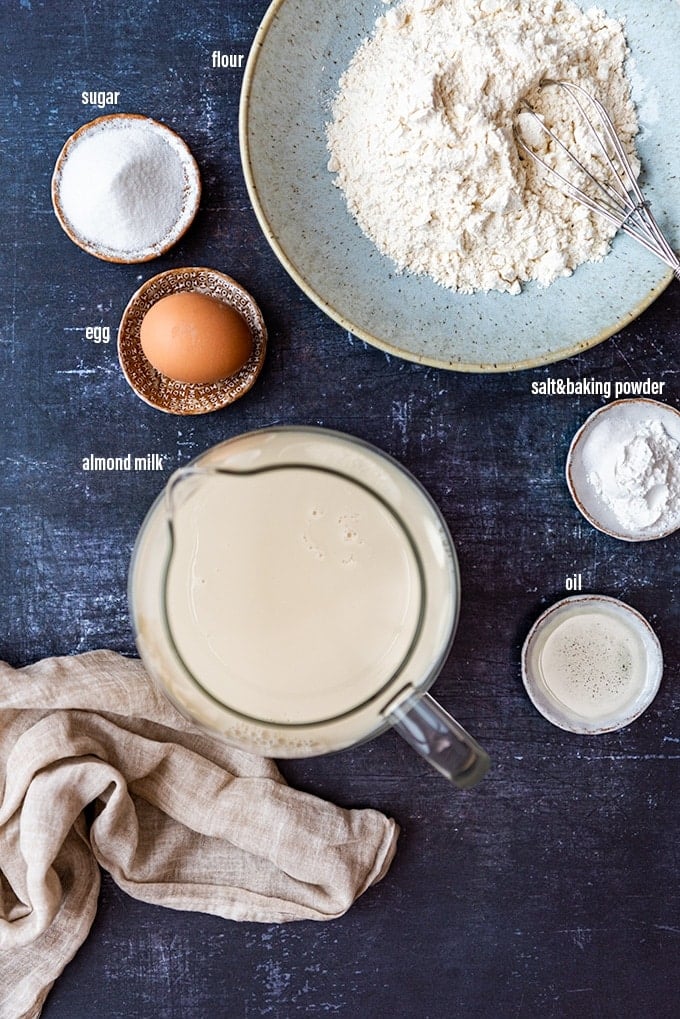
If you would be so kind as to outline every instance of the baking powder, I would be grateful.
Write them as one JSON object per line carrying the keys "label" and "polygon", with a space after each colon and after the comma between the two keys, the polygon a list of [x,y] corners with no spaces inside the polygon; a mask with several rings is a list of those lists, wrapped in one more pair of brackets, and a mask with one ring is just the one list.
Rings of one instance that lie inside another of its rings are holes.
{"label": "baking powder", "polygon": [[[368,238],[402,270],[429,275],[442,285],[464,292],[495,290],[518,293],[522,282],[535,279],[546,285],[586,260],[600,260],[607,251],[615,228],[549,185],[534,164],[520,159],[513,134],[513,118],[520,99],[530,95],[544,77],[575,80],[604,101],[628,150],[638,127],[623,66],[627,50],[622,25],[594,7],[584,12],[567,0],[406,0],[378,19],[373,36],[362,43],[340,81],[327,130],[329,165],[353,215]],[[573,107],[559,89],[554,89],[540,106],[548,124],[577,152],[587,143],[573,117]]]}
{"label": "baking powder", "polygon": [[595,424],[592,434],[584,445],[583,460],[589,482],[605,505],[611,510],[626,532],[641,532],[652,527],[658,531],[670,531],[680,524],[680,443],[668,433],[661,421],[651,418],[641,421],[632,421],[620,416],[614,428],[606,420]]}

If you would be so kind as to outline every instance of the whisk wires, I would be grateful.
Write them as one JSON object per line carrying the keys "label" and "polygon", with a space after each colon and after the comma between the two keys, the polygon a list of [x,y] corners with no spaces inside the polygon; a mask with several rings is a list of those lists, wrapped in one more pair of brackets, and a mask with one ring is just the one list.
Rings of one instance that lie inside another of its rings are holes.
{"label": "whisk wires", "polygon": [[519,113],[529,114],[534,122],[578,172],[578,181],[571,180],[563,172],[540,155],[526,142],[519,127],[515,123],[514,132],[518,147],[548,174],[548,179],[589,210],[603,217],[630,236],[671,268],[676,278],[680,280],[680,261],[659,227],[643,194],[628,156],[608,112],[600,100],[576,83],[544,79],[540,87],[556,86],[566,91],[575,104],[594,144],[594,151],[603,158],[608,177],[600,178],[565,144],[525,99],[520,106]]}

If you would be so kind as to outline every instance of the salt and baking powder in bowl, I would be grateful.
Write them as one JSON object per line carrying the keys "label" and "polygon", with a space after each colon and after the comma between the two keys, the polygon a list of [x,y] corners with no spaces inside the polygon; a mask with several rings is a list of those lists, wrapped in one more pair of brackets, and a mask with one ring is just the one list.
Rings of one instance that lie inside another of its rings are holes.
{"label": "salt and baking powder in bowl", "polygon": [[643,541],[665,537],[680,527],[680,412],[668,405],[648,399],[617,400],[599,409],[587,419],[572,441],[567,460],[566,474],[568,486],[578,508],[594,527],[622,540]]}
{"label": "salt and baking powder in bowl", "polygon": [[128,263],[147,261],[167,251],[189,227],[198,208],[201,191],[200,177],[197,165],[184,141],[166,126],[146,117],[130,114],[115,114],[101,117],[83,126],[68,139],[57,160],[52,181],[52,201],[58,220],[69,237],[84,250],[104,260]]}

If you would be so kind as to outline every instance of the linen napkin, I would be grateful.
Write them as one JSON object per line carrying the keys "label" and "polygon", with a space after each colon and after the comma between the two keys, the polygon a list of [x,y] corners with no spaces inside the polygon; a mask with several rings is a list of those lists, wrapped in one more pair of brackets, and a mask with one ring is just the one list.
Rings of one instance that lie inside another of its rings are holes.
{"label": "linen napkin", "polygon": [[359,895],[384,875],[393,859],[398,831],[396,823],[372,809],[346,810],[288,786],[272,762],[232,748],[188,723],[153,686],[140,663],[109,651],[49,659],[17,671],[0,662],[0,1018],[37,1017],[51,985],[85,939],[95,916],[101,865],[121,888],[138,899],[174,908],[201,911],[231,919],[272,923],[306,919],[323,920],[342,915]]}

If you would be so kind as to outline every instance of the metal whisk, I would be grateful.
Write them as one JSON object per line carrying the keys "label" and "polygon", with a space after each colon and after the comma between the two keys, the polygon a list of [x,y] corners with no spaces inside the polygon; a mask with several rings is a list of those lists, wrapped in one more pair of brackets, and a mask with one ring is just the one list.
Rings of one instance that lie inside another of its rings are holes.
{"label": "metal whisk", "polygon": [[[547,172],[551,182],[590,210],[602,216],[633,238],[671,268],[676,278],[680,281],[680,260],[661,231],[640,188],[630,162],[608,112],[601,102],[578,84],[547,79],[541,82],[541,87],[556,86],[565,90],[575,103],[595,143],[596,150],[603,157],[610,172],[609,180],[599,179],[560,139],[526,100],[520,105],[519,113],[528,113],[543,131],[568,158],[581,174],[581,183],[575,183],[537,154],[524,139],[516,123],[514,129],[516,141],[520,149]],[[589,181],[595,197],[584,189]]]}

